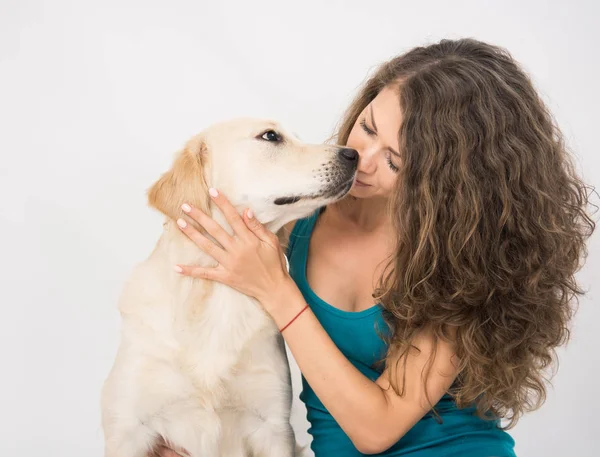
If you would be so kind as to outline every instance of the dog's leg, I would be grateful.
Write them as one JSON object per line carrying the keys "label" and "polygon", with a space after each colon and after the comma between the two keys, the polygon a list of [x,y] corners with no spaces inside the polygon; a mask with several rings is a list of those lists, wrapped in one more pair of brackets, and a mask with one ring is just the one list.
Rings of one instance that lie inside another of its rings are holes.
{"label": "dog's leg", "polygon": [[145,424],[140,423],[136,425],[123,423],[123,421],[115,421],[111,423],[106,423],[104,428],[105,440],[105,457],[148,457],[159,441],[159,436],[163,440],[187,451],[189,457],[219,457],[220,420],[216,413],[195,408],[191,410],[188,406],[174,405],[174,407],[164,409],[161,413],[153,417]]}
{"label": "dog's leg", "polygon": [[289,421],[292,401],[292,391],[288,365],[283,340],[279,335],[277,339],[267,333],[266,340],[263,344],[256,344],[255,348],[247,358],[253,363],[240,365],[238,375],[232,385],[232,389],[237,392],[240,403],[239,410],[243,412],[240,418],[240,434],[244,436],[252,457],[293,457],[295,448],[295,437]]}
{"label": "dog's leg", "polygon": [[103,386],[101,397],[101,407],[102,425],[104,437],[105,457],[146,457],[153,448],[157,440],[157,435],[147,424],[142,422],[136,415],[133,408],[128,407],[130,402],[119,396],[116,369],[112,369]]}
{"label": "dog's leg", "polygon": [[219,443],[221,435],[221,422],[219,417],[214,411],[204,410],[197,408],[183,408],[175,406],[164,412],[162,417],[153,421],[152,426],[167,442],[172,443],[179,448],[185,449],[190,457],[220,457]]}
{"label": "dog's leg", "polygon": [[129,429],[122,428],[116,433],[111,433],[110,429],[105,431],[105,448],[104,457],[147,457],[157,443],[157,436],[141,424],[137,427]]}
{"label": "dog's leg", "polygon": [[[271,423],[267,421],[263,421],[256,417],[250,420],[253,425],[254,431],[248,434],[246,438],[249,449],[252,457],[294,457],[295,451],[295,438],[293,430],[290,424],[276,423]],[[256,423],[260,420],[260,424]]]}

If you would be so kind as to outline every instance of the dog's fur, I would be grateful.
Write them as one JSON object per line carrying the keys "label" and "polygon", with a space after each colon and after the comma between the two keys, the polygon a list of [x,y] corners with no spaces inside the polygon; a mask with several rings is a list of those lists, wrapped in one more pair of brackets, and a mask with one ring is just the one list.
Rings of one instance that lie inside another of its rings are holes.
{"label": "dog's fur", "polygon": [[[290,375],[283,340],[273,322],[255,300],[219,283],[188,278],[173,272],[174,264],[196,264],[213,267],[215,262],[195,246],[175,225],[175,219],[184,216],[180,206],[186,201],[207,213],[232,233],[222,214],[212,205],[208,193],[209,185],[222,191],[239,211],[249,206],[270,231],[276,232],[286,223],[304,216],[346,194],[354,178],[356,163],[343,158],[341,147],[303,144],[273,121],[238,119],[214,125],[190,140],[176,156],[171,169],[153,185],[148,194],[150,205],[165,215],[164,231],[150,257],[136,267],[124,289],[119,304],[122,321],[121,343],[113,366],[102,391],[102,412],[106,457],[146,457],[160,441],[186,450],[190,457],[245,456],[266,456],[289,457],[294,454],[294,436],[289,421],[291,402]],[[274,137],[266,131],[275,131],[282,141],[268,141]]]}

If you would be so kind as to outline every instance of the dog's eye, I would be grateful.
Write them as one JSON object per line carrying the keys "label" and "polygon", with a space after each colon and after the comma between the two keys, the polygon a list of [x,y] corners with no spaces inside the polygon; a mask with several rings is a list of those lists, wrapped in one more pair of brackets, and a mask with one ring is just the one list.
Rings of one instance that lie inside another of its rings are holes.
{"label": "dog's eye", "polygon": [[273,130],[268,130],[262,134],[261,138],[267,141],[272,142],[281,142],[282,140],[281,136],[276,132]]}

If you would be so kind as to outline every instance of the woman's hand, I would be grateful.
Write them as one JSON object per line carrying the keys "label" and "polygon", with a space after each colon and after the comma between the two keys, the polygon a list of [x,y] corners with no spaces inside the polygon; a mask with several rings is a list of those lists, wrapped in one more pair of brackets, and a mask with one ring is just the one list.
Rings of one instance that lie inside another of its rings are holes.
{"label": "woman's hand", "polygon": [[184,457],[180,454],[164,446],[160,446],[156,451],[154,455],[156,457]]}
{"label": "woman's hand", "polygon": [[167,445],[167,443],[163,440],[161,438],[158,444],[151,453],[148,457],[189,457],[189,453],[183,449],[177,449],[177,452],[173,448],[174,446]]}
{"label": "woman's hand", "polygon": [[182,205],[183,211],[205,229],[219,244],[215,243],[203,235],[190,224],[182,219],[177,221],[179,227],[199,248],[218,262],[217,267],[204,267],[189,265],[176,265],[175,270],[183,275],[197,278],[213,280],[227,285],[260,301],[264,306],[267,298],[281,286],[291,280],[287,272],[286,259],[276,235],[266,229],[254,216],[251,210],[245,211],[242,217],[225,196],[211,188],[211,197],[235,233],[232,237],[213,219],[201,211],[187,204]]}

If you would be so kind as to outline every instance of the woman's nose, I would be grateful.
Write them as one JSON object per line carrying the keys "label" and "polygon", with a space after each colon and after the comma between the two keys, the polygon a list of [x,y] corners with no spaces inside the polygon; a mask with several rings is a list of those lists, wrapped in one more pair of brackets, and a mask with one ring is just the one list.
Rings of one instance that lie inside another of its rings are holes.
{"label": "woman's nose", "polygon": [[358,148],[358,170],[368,174],[374,172],[376,168],[376,152],[375,148],[363,148],[362,150]]}

